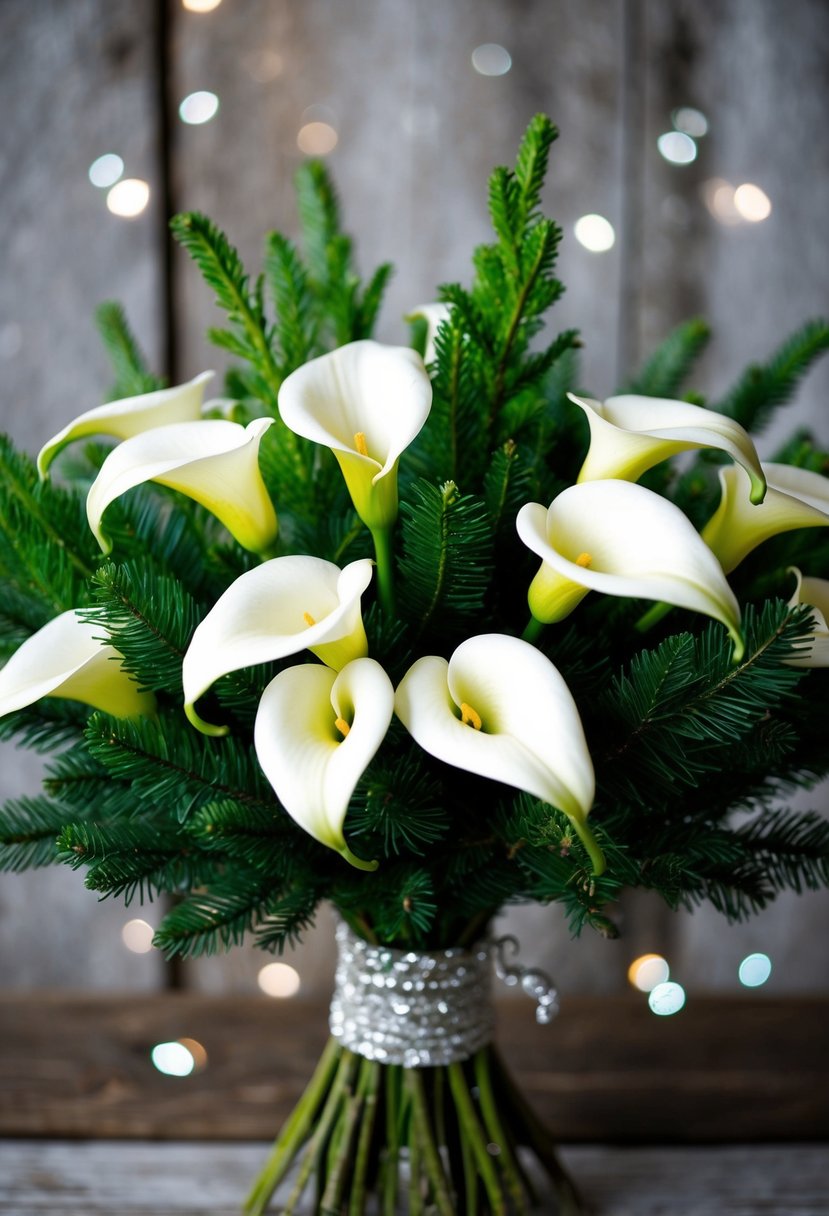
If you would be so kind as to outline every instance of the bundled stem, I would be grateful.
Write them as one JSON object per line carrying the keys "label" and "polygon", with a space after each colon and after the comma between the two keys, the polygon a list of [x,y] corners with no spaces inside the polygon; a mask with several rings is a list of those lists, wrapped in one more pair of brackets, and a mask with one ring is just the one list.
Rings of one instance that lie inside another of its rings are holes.
{"label": "bundled stem", "polygon": [[[361,1216],[371,1210],[394,1216],[403,1200],[409,1213],[442,1216],[528,1216],[538,1200],[521,1161],[518,1150],[530,1150],[546,1172],[559,1216],[578,1216],[584,1210],[572,1183],[557,1158],[547,1133],[519,1092],[492,1046],[484,1047],[469,1060],[444,1067],[416,1069],[378,1063],[353,1054],[331,1038],[311,1082],[277,1138],[272,1152],[244,1205],[245,1216],[261,1216],[269,1210],[292,1216],[313,1189],[316,1193],[308,1209],[316,1216]],[[291,1175],[287,1198],[270,1207],[278,1188]]]}

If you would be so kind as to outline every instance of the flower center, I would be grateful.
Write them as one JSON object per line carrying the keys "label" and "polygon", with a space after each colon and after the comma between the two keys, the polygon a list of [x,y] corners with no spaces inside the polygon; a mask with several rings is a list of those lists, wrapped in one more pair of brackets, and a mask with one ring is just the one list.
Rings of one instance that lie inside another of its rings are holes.
{"label": "flower center", "polygon": [[363,456],[368,456],[368,451],[365,434],[362,432],[357,432],[354,436],[354,441],[355,447],[358,453]]}
{"label": "flower center", "polygon": [[480,731],[482,727],[482,719],[475,709],[465,702],[461,702],[461,719],[463,724],[470,725],[475,731]]}
{"label": "flower center", "polygon": [[592,555],[587,552],[583,552],[575,559],[575,564],[580,567],[585,568],[589,567],[592,563]]}
{"label": "flower center", "polygon": [[335,726],[345,738],[349,733],[351,728],[347,721],[340,717],[335,718]]}
{"label": "flower center", "polygon": [[317,623],[314,617],[308,612],[303,612],[303,618],[307,626],[312,627]]}

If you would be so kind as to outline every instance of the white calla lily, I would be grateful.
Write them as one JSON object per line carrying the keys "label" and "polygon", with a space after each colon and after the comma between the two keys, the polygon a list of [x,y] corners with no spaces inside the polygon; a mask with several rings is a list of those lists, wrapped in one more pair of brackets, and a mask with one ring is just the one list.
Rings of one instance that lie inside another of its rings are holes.
{"label": "white calla lily", "polygon": [[271,559],[234,580],[195,631],[183,661],[182,672],[186,714],[195,727],[209,734],[226,734],[226,728],[209,725],[195,712],[194,704],[219,677],[242,668],[281,659],[308,648],[332,669],[340,669],[353,660],[367,655],[368,646],[361,614],[361,597],[372,577],[372,561],[361,558],[342,569],[318,557],[293,555]]}
{"label": "white calla lily", "polygon": [[225,420],[192,421],[154,428],[125,440],[108,455],[90,489],[87,501],[88,521],[103,551],[108,554],[112,547],[101,526],[103,514],[112,502],[129,490],[148,481],[154,481],[178,491],[198,502],[213,513],[243,547],[264,554],[274,543],[278,527],[276,515],[259,469],[258,456],[261,437],[273,422],[269,417],[253,420],[247,427]]}
{"label": "white calla lily", "polygon": [[426,365],[433,363],[436,358],[435,341],[439,327],[444,321],[448,320],[451,314],[451,304],[437,302],[417,306],[404,319],[410,322],[420,319],[426,322],[426,339],[423,359]]}
{"label": "white calla lily", "polygon": [[635,395],[619,395],[602,402],[568,393],[568,398],[585,412],[590,428],[590,447],[578,478],[578,482],[611,478],[636,481],[650,468],[676,453],[690,449],[713,448],[723,451],[746,470],[751,481],[750,499],[753,504],[762,502],[765,491],[765,478],[753,442],[742,426],[728,417],[695,405],[679,401]]}
{"label": "white calla lily", "polygon": [[390,529],[398,513],[397,468],[400,456],[425,424],[431,404],[432,387],[420,355],[408,348],[386,346],[370,340],[361,340],[344,346],[306,363],[288,376],[279,390],[279,410],[284,422],[294,432],[314,442],[329,447],[339,463],[357,513],[372,532]]}
{"label": "white calla lily", "polygon": [[418,744],[431,755],[455,767],[521,789],[566,813],[587,847],[597,875],[604,867],[604,859],[586,823],[595,793],[595,777],[579,714],[565,681],[550,661],[532,645],[509,635],[489,634],[472,637],[459,645],[448,662],[440,656],[423,656],[412,665],[399,685],[395,697],[395,711]]}
{"label": "white calla lily", "polygon": [[798,567],[791,567],[789,571],[795,575],[797,582],[795,590],[789,602],[789,606],[807,605],[811,607],[815,627],[811,637],[811,645],[798,652],[797,656],[784,661],[789,665],[808,668],[829,667],[829,580],[803,576]]}
{"label": "white calla lily", "polygon": [[50,464],[62,449],[76,440],[96,435],[105,435],[124,440],[156,427],[196,420],[201,418],[205,385],[214,377],[214,372],[206,371],[184,384],[110,402],[82,413],[49,440],[42,448],[36,461],[41,478],[47,477]]}
{"label": "white calla lily", "polygon": [[124,669],[122,656],[113,646],[101,640],[101,625],[87,622],[73,609],[56,617],[30,637],[14,652],[0,672],[0,716],[22,709],[47,696],[80,701],[119,718],[152,715],[155,710],[155,699],[151,693],[140,690],[139,685]]}
{"label": "white calla lily", "polygon": [[354,855],[346,844],[343,829],[348,806],[356,785],[384,739],[393,713],[394,691],[388,676],[376,661],[365,657],[350,662],[338,673],[322,665],[307,664],[291,667],[277,675],[262,694],[254,730],[254,743],[260,765],[286,811],[309,835],[343,855],[352,865],[365,870],[376,870],[378,862],[365,862]]}
{"label": "white calla lily", "polygon": [[725,572],[729,573],[758,545],[776,535],[799,528],[829,525],[829,479],[816,472],[784,464],[768,463],[763,466],[767,482],[767,492],[763,503],[754,507],[747,502],[745,472],[737,466],[729,466],[718,471],[723,492],[719,507],[702,531],[702,537],[717,557]]}
{"label": "white calla lily", "polygon": [[580,483],[561,492],[546,511],[541,504],[529,503],[520,509],[515,523],[521,540],[542,559],[542,566],[531,585],[528,598],[533,618],[547,624],[563,619],[591,589],[611,595],[660,601],[709,615],[723,623],[733,639],[735,661],[742,656],[744,644],[740,632],[740,608],[720,566],[685,515],[673,503],[635,483],[611,479]]}

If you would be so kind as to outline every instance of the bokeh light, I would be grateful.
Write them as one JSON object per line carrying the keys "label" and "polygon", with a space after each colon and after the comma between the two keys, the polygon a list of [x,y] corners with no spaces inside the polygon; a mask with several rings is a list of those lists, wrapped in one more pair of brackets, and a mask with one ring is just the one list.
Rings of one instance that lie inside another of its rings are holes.
{"label": "bokeh light", "polygon": [[208,122],[217,114],[219,107],[219,98],[215,93],[205,90],[201,90],[188,95],[181,102],[179,108],[179,116],[184,123],[190,125],[201,125]]}
{"label": "bokeh light", "polygon": [[605,252],[612,248],[615,242],[615,231],[610,222],[602,216],[597,214],[589,214],[579,218],[574,225],[574,234],[581,245],[593,253]]}
{"label": "bokeh light", "polygon": [[694,138],[701,138],[708,132],[709,126],[706,116],[696,107],[684,106],[674,110],[671,116],[673,124],[676,130]]}
{"label": "bokeh light", "polygon": [[770,199],[760,187],[752,183],[743,183],[735,189],[733,199],[734,205],[741,218],[750,223],[762,222],[771,214],[772,206]]}
{"label": "bokeh light", "polygon": [[145,920],[136,918],[125,923],[121,931],[121,935],[124,946],[132,952],[140,954],[149,952],[152,948],[152,941],[154,934],[154,928]]}
{"label": "bokeh light", "polygon": [[151,1048],[151,1059],[153,1064],[158,1071],[166,1075],[180,1077],[188,1076],[195,1070],[196,1062],[192,1052],[181,1042],[174,1041],[160,1043]]}
{"label": "bokeh light", "polygon": [[246,70],[253,80],[262,84],[268,83],[278,78],[284,70],[284,60],[280,53],[272,49],[264,48],[252,52],[243,58],[243,64]]}
{"label": "bokeh light", "polygon": [[664,983],[669,979],[670,971],[667,961],[661,955],[651,953],[639,957],[632,962],[628,969],[628,981],[641,992],[650,992],[659,985]]}
{"label": "bokeh light", "polygon": [[657,984],[650,993],[648,1003],[652,1012],[660,1016],[670,1016],[680,1011],[685,1004],[685,992],[681,985],[672,981]]}
{"label": "bokeh light", "polygon": [[190,1052],[193,1059],[193,1071],[200,1071],[206,1067],[208,1058],[206,1049],[199,1041],[187,1037],[183,1037],[176,1042]]}
{"label": "bokeh light", "polygon": [[680,165],[691,163],[696,159],[697,149],[695,141],[688,135],[681,131],[675,130],[660,135],[657,140],[657,147],[663,158],[673,164]]}
{"label": "bokeh light", "polygon": [[182,5],[185,10],[196,13],[205,13],[213,11],[221,4],[222,0],[182,0]]}
{"label": "bokeh light", "polygon": [[772,968],[771,960],[766,954],[757,952],[751,954],[742,960],[739,966],[738,975],[740,983],[747,987],[759,987],[769,979]]}
{"label": "bokeh light", "polygon": [[121,177],[124,171],[124,161],[119,155],[112,153],[106,153],[96,159],[89,167],[88,172],[89,179],[93,185],[99,188],[107,188],[115,184]]}
{"label": "bokeh light", "polygon": [[277,962],[265,965],[260,970],[257,976],[257,981],[260,988],[266,995],[281,998],[288,998],[293,996],[298,992],[301,985],[300,976],[294,968],[287,964]]}
{"label": "bokeh light", "polygon": [[475,71],[482,75],[492,77],[504,75],[509,71],[512,65],[511,55],[503,46],[493,43],[488,43],[477,46],[472,52],[471,59]]}
{"label": "bokeh light", "polygon": [[111,213],[122,218],[135,218],[145,210],[150,198],[150,188],[148,183],[140,179],[123,179],[114,185],[107,194],[106,204]]}
{"label": "bokeh light", "polygon": [[333,151],[338,142],[338,135],[335,129],[329,123],[320,121],[311,121],[304,124],[300,129],[297,135],[297,145],[305,155],[324,156]]}

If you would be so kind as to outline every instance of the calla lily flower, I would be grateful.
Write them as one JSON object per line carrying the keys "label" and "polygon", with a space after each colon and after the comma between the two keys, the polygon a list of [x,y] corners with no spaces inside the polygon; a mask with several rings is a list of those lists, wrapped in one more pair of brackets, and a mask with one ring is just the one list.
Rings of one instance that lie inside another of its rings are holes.
{"label": "calla lily flower", "polygon": [[103,551],[108,554],[112,546],[102,529],[101,521],[106,508],[125,492],[147,481],[155,481],[178,491],[198,502],[212,512],[243,547],[257,553],[265,553],[272,546],[277,534],[277,518],[259,469],[258,456],[261,437],[274,420],[261,417],[244,426],[225,420],[207,420],[175,424],[146,431],[124,441],[107,456],[89,492],[87,503],[88,521]]}
{"label": "calla lily flower", "polygon": [[431,384],[420,355],[408,348],[385,346],[370,340],[356,341],[306,363],[288,376],[279,390],[279,411],[286,425],[296,433],[312,441],[329,447],[338,461],[358,515],[372,531],[384,531],[393,525],[398,513],[397,468],[401,454],[420,431],[428,416],[432,395]]}
{"label": "calla lily flower", "polygon": [[829,667],[829,580],[808,577],[804,577],[798,568],[792,567],[789,571],[795,575],[797,582],[795,591],[789,602],[790,606],[807,605],[811,607],[815,626],[811,639],[811,646],[798,651],[797,656],[784,660],[788,665],[808,668]]}
{"label": "calla lily flower", "polygon": [[394,691],[388,676],[377,662],[364,656],[347,664],[338,674],[325,666],[308,664],[291,667],[277,675],[263,693],[255,722],[254,743],[261,767],[287,812],[309,835],[343,855],[352,865],[364,870],[376,870],[378,862],[366,862],[353,855],[342,834],[345,816],[356,785],[384,739],[393,713]]}
{"label": "calla lily flower", "polygon": [[422,656],[406,673],[395,694],[395,711],[418,744],[431,755],[455,767],[518,788],[565,812],[587,847],[597,875],[604,869],[604,859],[586,823],[595,793],[594,772],[576,705],[560,673],[540,651],[526,641],[500,634],[484,634],[465,640],[448,661],[438,656]]}
{"label": "calla lily flower", "polygon": [[335,671],[367,654],[368,646],[361,615],[361,597],[372,577],[372,561],[360,559],[342,569],[324,559],[303,555],[293,555],[272,559],[238,577],[226,590],[195,631],[183,661],[182,672],[186,714],[194,726],[208,734],[222,735],[228,730],[205,723],[194,710],[195,703],[221,676],[245,667],[281,659],[308,649]]}
{"label": "calla lily flower", "polygon": [[725,416],[695,405],[673,400],[634,395],[619,395],[602,402],[568,393],[568,397],[586,413],[590,428],[590,447],[578,478],[578,482],[610,478],[637,481],[644,472],[672,455],[689,449],[714,448],[725,452],[746,469],[751,481],[751,503],[761,503],[765,492],[765,478],[752,440],[741,425]]}
{"label": "calla lily flower", "polygon": [[565,618],[590,589],[612,595],[660,601],[709,615],[725,624],[734,642],[735,661],[743,655],[743,643],[739,629],[740,609],[721,568],[686,516],[673,503],[635,483],[611,480],[585,482],[562,491],[546,511],[542,504],[528,503],[519,512],[515,523],[521,540],[542,559],[542,566],[531,585],[528,598],[532,615],[540,622],[551,623]]}
{"label": "calla lily flower", "polygon": [[197,420],[201,417],[205,385],[214,377],[214,372],[206,371],[184,384],[110,402],[82,413],[45,444],[36,459],[41,478],[45,478],[53,460],[64,447],[79,439],[101,434],[123,440],[159,426]]}
{"label": "calla lily flower", "polygon": [[702,531],[702,537],[716,555],[724,571],[729,574],[756,546],[778,534],[799,528],[829,525],[829,479],[815,472],[784,464],[771,463],[763,466],[769,488],[762,505],[752,506],[746,502],[746,474],[739,467],[731,466],[718,470],[723,493],[719,507]]}
{"label": "calla lily flower", "polygon": [[413,309],[404,319],[410,322],[422,318],[426,323],[426,339],[423,359],[426,365],[433,363],[436,358],[435,340],[439,326],[451,316],[451,306],[446,303],[436,302],[419,306]]}
{"label": "calla lily flower", "polygon": [[148,716],[155,712],[155,700],[151,693],[142,691],[134,679],[124,671],[122,655],[111,645],[101,641],[101,625],[87,622],[73,609],[56,617],[30,637],[14,652],[0,672],[0,716],[22,709],[47,696],[80,701],[116,717]]}

